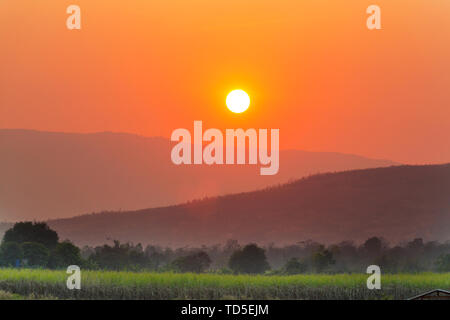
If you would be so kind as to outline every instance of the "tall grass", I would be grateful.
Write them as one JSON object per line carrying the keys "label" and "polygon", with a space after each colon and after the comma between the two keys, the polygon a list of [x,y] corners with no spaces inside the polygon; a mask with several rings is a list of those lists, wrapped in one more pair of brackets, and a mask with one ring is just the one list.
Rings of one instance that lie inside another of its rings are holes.
{"label": "tall grass", "polygon": [[431,273],[382,275],[382,290],[368,290],[366,286],[368,275],[364,274],[310,275],[281,276],[243,275],[192,274],[116,272],[104,271],[82,271],[81,290],[68,290],[66,286],[67,274],[63,271],[59,271],[27,269],[0,269],[0,289],[17,294],[24,295],[50,296],[65,299],[390,299],[403,299],[434,288],[450,289],[450,273],[441,274]]}

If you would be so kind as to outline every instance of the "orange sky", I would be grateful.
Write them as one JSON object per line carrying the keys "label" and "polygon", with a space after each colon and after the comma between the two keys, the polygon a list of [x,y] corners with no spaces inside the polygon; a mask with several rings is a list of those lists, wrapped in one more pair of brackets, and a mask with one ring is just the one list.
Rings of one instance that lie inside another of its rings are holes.
{"label": "orange sky", "polygon": [[[410,163],[450,162],[450,2],[445,0],[391,0],[387,1],[341,0],[213,0],[130,0],[126,1],[84,0],[59,1],[49,0],[2,0],[0,7],[0,128],[21,128],[73,132],[120,131],[169,137],[173,129],[181,127],[192,128],[193,120],[203,120],[204,128],[280,128],[280,147],[319,151],[338,151]],[[247,91],[252,99],[250,110],[237,116],[226,109],[225,98],[229,91],[238,88]],[[382,7],[382,30],[370,31],[366,28],[366,7],[375,3]],[[82,9],[82,31],[66,30],[66,7],[77,3]]]}

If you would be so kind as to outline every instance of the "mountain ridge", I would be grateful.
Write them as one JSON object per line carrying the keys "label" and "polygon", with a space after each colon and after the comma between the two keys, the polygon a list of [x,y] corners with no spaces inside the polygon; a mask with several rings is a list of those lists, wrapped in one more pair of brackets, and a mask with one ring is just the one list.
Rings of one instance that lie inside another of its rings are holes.
{"label": "mountain ridge", "polygon": [[259,166],[244,165],[228,166],[176,166],[170,161],[171,141],[161,137],[147,137],[133,134],[104,132],[96,133],[65,133],[15,129],[0,129],[0,198],[0,219],[11,221],[70,217],[89,212],[126,209],[130,210],[175,204],[192,199],[229,193],[249,191],[299,178],[311,174],[322,172],[395,165],[392,161],[372,159],[353,155],[334,153],[319,153],[295,150],[280,151],[280,172],[274,176],[259,176]]}
{"label": "mountain ridge", "polygon": [[363,241],[371,236],[382,236],[391,241],[399,242],[417,237],[433,240],[450,240],[450,163],[441,165],[401,166],[317,174],[278,186],[269,187],[261,190],[208,198],[171,206],[120,212],[107,212],[48,221],[51,227],[58,231],[62,238],[67,238],[79,244],[100,244],[112,239],[172,246],[181,246],[220,243],[232,238],[243,242],[274,243],[294,243],[301,240],[311,239],[327,243],[345,240]]}

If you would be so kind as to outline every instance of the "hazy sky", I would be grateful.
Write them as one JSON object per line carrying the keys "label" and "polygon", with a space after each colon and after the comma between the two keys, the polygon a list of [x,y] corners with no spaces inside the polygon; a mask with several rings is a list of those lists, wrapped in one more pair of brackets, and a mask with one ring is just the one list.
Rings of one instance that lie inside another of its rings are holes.
{"label": "hazy sky", "polygon": [[[130,0],[126,1],[84,0],[59,1],[49,0],[1,0],[0,8],[0,128],[21,128],[73,132],[118,131],[169,137],[173,130],[180,127],[192,128],[193,120],[203,120],[204,128],[280,128],[280,147],[352,153],[410,163],[450,162],[450,0],[391,0],[387,1],[341,0],[176,0]],[[237,88],[248,91],[252,104],[246,113],[238,115],[230,113],[225,106],[226,93]],[[382,9],[382,30],[369,31],[366,26],[366,7],[377,3]],[[81,6],[82,30],[67,30],[66,25],[66,9],[71,3]]]}

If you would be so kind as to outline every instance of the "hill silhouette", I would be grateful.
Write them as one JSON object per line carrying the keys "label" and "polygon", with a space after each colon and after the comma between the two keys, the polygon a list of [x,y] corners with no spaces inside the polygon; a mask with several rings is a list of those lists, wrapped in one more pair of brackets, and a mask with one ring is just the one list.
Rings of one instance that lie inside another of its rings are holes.
{"label": "hill silhouette", "polygon": [[219,243],[231,238],[244,242],[275,243],[291,243],[308,239],[329,243],[344,240],[364,241],[371,236],[382,236],[391,241],[396,242],[421,237],[430,240],[450,240],[450,164],[421,166],[400,166],[321,174],[308,177],[286,184],[257,191],[210,198],[173,206],[126,212],[109,212],[49,221],[50,226],[58,231],[62,239],[68,238],[79,244],[101,244],[110,239],[175,246],[181,246]]}
{"label": "hill silhouette", "polygon": [[389,166],[395,163],[389,161],[369,159],[358,156],[334,153],[318,153],[292,150],[280,151],[280,172],[274,176],[259,176],[259,166],[175,166],[170,159],[171,142],[163,138],[150,138],[129,134],[107,132],[90,134],[62,133],[4,129],[0,131],[0,221],[37,220],[69,217],[86,213],[104,210],[136,209],[177,204],[191,199],[253,190],[320,172]]}

